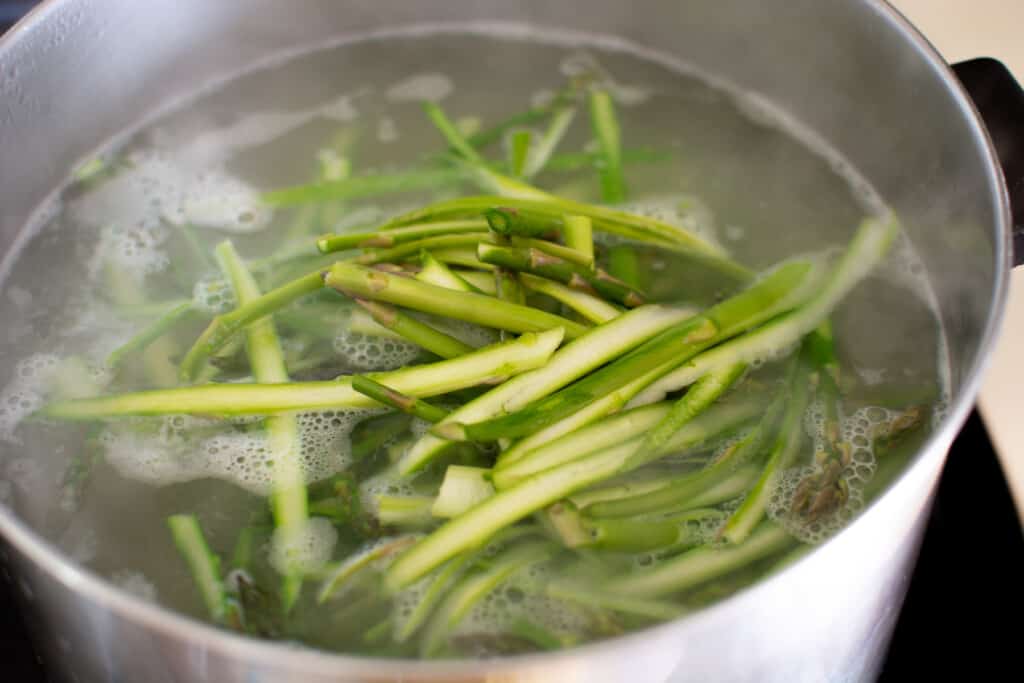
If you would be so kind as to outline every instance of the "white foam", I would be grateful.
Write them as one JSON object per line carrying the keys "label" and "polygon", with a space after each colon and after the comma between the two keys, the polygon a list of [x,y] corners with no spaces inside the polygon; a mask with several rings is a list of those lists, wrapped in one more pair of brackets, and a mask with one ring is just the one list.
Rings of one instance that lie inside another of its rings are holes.
{"label": "white foam", "polygon": [[449,96],[454,90],[454,84],[449,77],[441,73],[431,72],[413,75],[403,79],[389,87],[386,93],[386,98],[392,102],[411,102],[428,101],[437,102]]}
{"label": "white foam", "polygon": [[213,277],[208,277],[197,281],[193,289],[193,303],[195,307],[212,315],[218,315],[226,313],[234,309],[238,304],[233,290],[224,279]]}
{"label": "white foam", "polygon": [[16,365],[13,377],[0,394],[0,440],[12,443],[20,443],[16,431],[21,422],[28,416],[42,407],[55,379],[55,374],[60,366],[60,359],[54,354],[37,353],[25,358]]}
{"label": "white foam", "polygon": [[334,341],[334,348],[346,361],[349,365],[358,370],[389,370],[399,368],[409,364],[421,354],[422,350],[419,346],[403,340],[384,337],[376,337],[345,329],[341,331]]}
{"label": "white foam", "polygon": [[320,517],[312,517],[307,520],[300,531],[293,535],[285,534],[282,529],[276,529],[271,540],[269,560],[272,566],[282,574],[287,574],[295,570],[306,572],[314,572],[322,568],[330,560],[339,535],[330,520]]}

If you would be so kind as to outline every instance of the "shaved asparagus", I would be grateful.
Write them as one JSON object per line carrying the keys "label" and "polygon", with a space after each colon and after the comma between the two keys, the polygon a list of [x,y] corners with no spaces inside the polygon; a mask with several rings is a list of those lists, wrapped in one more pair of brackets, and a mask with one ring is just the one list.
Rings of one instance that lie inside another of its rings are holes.
{"label": "shaved asparagus", "polygon": [[557,582],[548,585],[546,591],[549,596],[559,599],[575,602],[588,607],[598,607],[610,609],[616,612],[658,620],[670,620],[682,616],[687,611],[682,607],[660,600],[649,600],[633,597],[624,593],[611,593],[604,589],[592,588],[585,588],[565,582]]}
{"label": "shaved asparagus", "polygon": [[528,129],[520,129],[512,132],[509,141],[509,171],[513,177],[523,177],[526,162],[532,143],[533,133]]}
{"label": "shaved asparagus", "polygon": [[527,332],[563,328],[568,339],[578,337],[587,330],[583,326],[560,317],[521,305],[501,301],[490,296],[468,292],[459,292],[366,268],[352,263],[341,262],[332,267],[325,280],[327,285],[354,297],[387,302],[428,313],[449,317],[486,326],[518,332]]}
{"label": "shaved asparagus", "polygon": [[124,344],[113,351],[107,358],[107,365],[112,368],[116,368],[126,356],[146,348],[169,331],[183,319],[195,312],[193,301],[186,301],[179,304],[172,308],[150,325],[145,328]]}
{"label": "shaved asparagus", "polygon": [[449,119],[441,107],[434,102],[427,101],[423,103],[423,107],[428,117],[445,139],[451,148],[468,161],[483,164],[484,160],[474,148],[463,136],[456,127]]}
{"label": "shaved asparagus", "polygon": [[390,248],[400,244],[438,236],[487,231],[488,222],[483,219],[466,219],[460,220],[431,222],[418,225],[411,225],[401,228],[385,231],[354,233],[339,235],[324,235],[316,241],[319,252],[328,253],[357,248]]}
{"label": "shaved asparagus", "polygon": [[[594,249],[592,233],[592,220],[587,216],[568,215],[563,218],[565,224],[564,235],[566,246],[584,255],[588,263],[592,264],[594,259]],[[639,288],[635,285],[631,285],[635,289]]]}
{"label": "shaved asparagus", "polygon": [[494,494],[494,487],[487,479],[488,471],[482,468],[451,465],[446,470],[444,480],[433,504],[431,512],[435,517],[448,518],[457,517]]}
{"label": "shaved asparagus", "polygon": [[[688,312],[660,306],[646,306],[632,311],[593,329],[582,338],[568,345],[553,356],[539,372],[511,380],[470,402],[450,415],[435,428],[458,428],[460,421],[485,419],[502,411],[515,410],[529,402],[557,390],[617,355],[632,348],[687,316]],[[443,437],[428,433],[419,440],[401,461],[400,468],[403,473],[410,473],[418,469],[445,450],[451,444]]]}
{"label": "shaved asparagus", "polygon": [[476,440],[494,440],[498,438],[522,436],[552,424],[657,368],[667,373],[671,368],[670,363],[682,363],[711,345],[771,318],[806,300],[815,279],[811,264],[797,262],[783,266],[743,292],[663,332],[634,351],[561,391],[507,416],[464,426],[465,438]]}
{"label": "shaved asparagus", "polygon": [[620,128],[615,112],[614,103],[608,91],[600,87],[592,87],[588,94],[591,126],[600,148],[603,159],[599,169],[600,173],[602,200],[607,203],[619,203],[625,200],[626,191],[622,171],[621,157]]}
{"label": "shaved asparagus", "polygon": [[570,308],[584,318],[598,324],[608,321],[622,314],[622,310],[594,295],[567,287],[559,283],[545,278],[524,273],[520,273],[519,278],[523,285],[530,290],[549,296]]}
{"label": "shaved asparagus", "polygon": [[[41,412],[48,417],[67,420],[91,420],[113,416],[187,414],[214,415],[262,415],[299,410],[374,407],[377,403],[353,390],[349,376],[337,380],[272,384],[219,384],[150,391],[52,403]],[[564,338],[560,328],[537,334],[525,334],[510,342],[489,346],[458,358],[369,375],[374,379],[402,393],[418,397],[427,397],[446,393],[543,366]]]}
{"label": "shaved asparagus", "polygon": [[493,241],[493,236],[486,232],[468,232],[460,234],[441,235],[402,243],[387,249],[376,249],[366,250],[363,254],[356,258],[356,262],[366,265],[385,262],[396,262],[419,253],[424,250],[429,250],[475,246],[480,243],[485,243]]}
{"label": "shaved asparagus", "polygon": [[567,106],[559,106],[552,112],[548,127],[543,135],[530,146],[521,174],[524,178],[531,178],[544,169],[556,148],[564,137],[575,116],[575,107]]}
{"label": "shaved asparagus", "polygon": [[414,276],[420,281],[454,290],[481,293],[485,293],[462,277],[454,272],[445,264],[434,257],[427,251],[422,251],[420,255],[421,271]]}
{"label": "shaved asparagus", "polygon": [[220,575],[220,560],[209,548],[197,519],[194,515],[175,514],[166,519],[176,545],[187,563],[210,617],[215,621],[222,622],[227,615],[227,596]]}
{"label": "shaved asparagus", "polygon": [[455,358],[474,351],[472,347],[449,335],[439,331],[428,325],[385,304],[355,298],[356,303],[366,310],[377,324],[395,333],[404,339],[413,343],[442,358]]}

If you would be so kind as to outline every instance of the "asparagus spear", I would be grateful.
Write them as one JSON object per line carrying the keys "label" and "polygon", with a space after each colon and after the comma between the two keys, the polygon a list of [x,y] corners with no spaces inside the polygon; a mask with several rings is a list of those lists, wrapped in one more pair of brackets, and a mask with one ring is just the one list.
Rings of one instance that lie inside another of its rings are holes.
{"label": "asparagus spear", "polygon": [[683,615],[686,610],[682,607],[660,600],[649,600],[619,593],[611,593],[606,590],[593,587],[583,587],[563,581],[547,584],[546,593],[553,598],[575,602],[585,606],[603,608],[626,614],[658,620],[671,620]]}
{"label": "asparagus spear", "polygon": [[[51,403],[41,411],[48,417],[67,420],[86,420],[129,415],[197,414],[204,415],[261,415],[300,410],[374,407],[377,403],[353,390],[350,377],[343,377],[336,380],[271,384],[217,384],[133,393]],[[370,375],[376,380],[402,393],[420,397],[439,395],[476,385],[498,377],[512,375],[544,365],[563,339],[562,329],[557,329],[537,334],[525,334],[515,341],[493,345],[454,359]]]}
{"label": "asparagus spear", "polygon": [[396,391],[366,376],[354,376],[352,380],[352,389],[384,405],[391,407],[429,422],[438,422],[447,416],[448,412],[425,401]]}
{"label": "asparagus spear", "polygon": [[125,357],[137,351],[143,350],[156,340],[162,337],[183,319],[192,314],[195,310],[191,301],[187,301],[176,305],[155,321],[110,354],[107,359],[107,365],[112,368],[117,368]]}
{"label": "asparagus spear", "polygon": [[393,307],[377,302],[356,298],[355,302],[368,312],[375,322],[388,330],[442,358],[452,359],[475,351],[472,347],[451,336],[439,331],[420,321],[399,311]]}
{"label": "asparagus spear", "polygon": [[362,552],[354,554],[336,567],[324,581],[317,595],[317,603],[324,603],[357,574],[371,566],[378,561],[392,556],[413,544],[418,537],[414,535],[409,534],[387,539],[375,543]]}
{"label": "asparagus spear", "polygon": [[548,127],[545,132],[529,149],[522,171],[522,176],[529,179],[544,169],[558,145],[564,137],[575,116],[575,107],[567,106],[559,106],[552,112]]}
{"label": "asparagus spear", "polygon": [[317,247],[321,253],[329,253],[356,248],[389,248],[412,241],[445,235],[452,235],[466,233],[479,233],[488,229],[488,222],[483,219],[465,219],[459,220],[431,222],[385,231],[354,233],[339,235],[324,235],[317,240]]}
{"label": "asparagus spear", "polygon": [[485,293],[449,268],[447,265],[433,257],[428,251],[422,251],[420,255],[421,271],[414,276],[420,281],[454,290],[481,293]]}
{"label": "asparagus spear", "polygon": [[483,164],[484,160],[474,148],[463,136],[449,119],[441,107],[435,102],[428,101],[423,103],[423,107],[426,114],[454,151],[468,161]]}
{"label": "asparagus spear", "polygon": [[489,228],[496,234],[507,237],[515,236],[522,237],[542,237],[558,233],[563,229],[564,223],[560,218],[519,210],[515,208],[498,206],[484,210],[483,215],[487,222]]}
{"label": "asparagus spear", "polygon": [[487,418],[501,411],[515,410],[530,401],[556,390],[682,319],[688,312],[660,306],[648,306],[636,309],[593,329],[581,339],[570,344],[553,356],[546,365],[537,372],[511,380],[470,402],[451,414],[434,429],[445,427],[457,430],[454,434],[445,433],[444,438],[431,434],[425,434],[401,460],[400,469],[404,475],[415,471],[445,450],[450,444],[445,438],[457,435],[458,422]]}
{"label": "asparagus spear", "polygon": [[419,528],[430,525],[435,521],[430,511],[435,499],[429,496],[405,496],[379,495],[375,497],[374,504],[380,524],[384,526],[396,526],[410,528]]}
{"label": "asparagus spear", "polygon": [[477,254],[481,261],[513,270],[526,272],[558,281],[571,287],[590,293],[594,292],[630,307],[634,307],[644,303],[643,295],[622,282],[615,279],[599,268],[592,271],[588,268],[565,260],[535,248],[523,249],[503,247],[481,242],[477,248]]}
{"label": "asparagus spear", "polygon": [[494,487],[487,479],[488,471],[482,468],[456,465],[449,465],[446,470],[444,479],[431,511],[435,517],[449,518],[456,517],[494,494]]}
{"label": "asparagus spear", "polygon": [[554,281],[525,273],[519,273],[519,279],[525,287],[533,291],[549,296],[573,310],[585,319],[595,323],[600,324],[619,316],[623,311],[600,298],[582,291],[572,289]]}
{"label": "asparagus spear", "polygon": [[318,202],[353,199],[397,193],[413,192],[451,186],[463,181],[465,177],[464,172],[456,168],[435,167],[392,173],[370,174],[352,177],[338,181],[322,182],[283,188],[264,193],[261,197],[264,203],[274,207],[285,207]]}
{"label": "asparagus spear", "polygon": [[807,298],[809,285],[813,284],[812,267],[809,263],[795,262],[784,265],[745,291],[710,308],[700,315],[689,318],[649,340],[629,354],[559,392],[508,415],[464,426],[464,438],[486,441],[504,437],[523,436],[554,423],[657,368],[666,373],[671,369],[670,363],[681,364],[704,349],[790,309]]}
{"label": "asparagus spear", "polygon": [[621,161],[621,135],[613,100],[607,90],[599,87],[592,87],[588,92],[591,126],[603,157],[600,168],[601,192],[603,201],[609,203],[620,203],[625,200],[626,193]]}
{"label": "asparagus spear", "polygon": [[391,303],[413,309],[487,326],[518,332],[538,331],[562,327],[568,339],[578,337],[587,330],[583,326],[563,318],[524,306],[498,300],[490,296],[468,292],[459,292],[366,268],[352,263],[339,262],[329,271],[325,281],[327,285],[355,298],[363,298]]}
{"label": "asparagus spear", "polygon": [[610,582],[606,587],[609,592],[620,593],[636,597],[654,597],[681,592],[717,577],[778,553],[793,545],[795,541],[781,528],[770,522],[763,522],[743,543],[723,548],[703,547],[689,551],[675,558],[635,572],[631,575]]}
{"label": "asparagus spear", "polygon": [[608,271],[611,275],[635,288],[642,288],[642,281],[638,256],[636,250],[630,245],[614,245],[608,249]]}
{"label": "asparagus spear", "polygon": [[[274,463],[272,505],[276,527],[274,541],[285,549],[285,556],[301,553],[301,536],[308,518],[308,505],[304,473],[300,458],[301,445],[296,418],[291,415],[275,415],[267,418],[265,424],[269,449],[272,454]],[[285,383],[289,380],[279,339],[272,319],[264,318],[247,327],[247,350],[254,378],[262,383]],[[218,245],[215,252],[219,266],[231,284],[238,302],[242,306],[260,297],[259,287],[229,240]],[[283,595],[283,602],[287,612],[293,604],[302,581],[302,568],[294,563],[286,572]]]}
{"label": "asparagus spear", "polygon": [[514,178],[524,177],[524,171],[527,159],[532,143],[533,133],[528,129],[520,129],[512,132],[509,139],[509,171]]}
{"label": "asparagus spear", "polygon": [[[587,216],[566,215],[564,219],[564,238],[566,246],[582,254],[591,265],[594,260],[594,249],[592,231],[592,220]],[[632,285],[633,289],[638,289],[636,285]]]}
{"label": "asparagus spear", "polygon": [[358,263],[368,265],[386,262],[397,262],[426,250],[453,248],[475,246],[479,243],[493,241],[493,237],[488,232],[469,232],[471,233],[453,234],[436,236],[398,244],[399,245],[386,249],[368,249],[354,260]]}
{"label": "asparagus spear", "polygon": [[227,596],[220,575],[220,558],[210,550],[197,519],[194,515],[176,514],[167,518],[167,522],[176,545],[188,565],[210,617],[215,621],[223,623],[227,615]]}

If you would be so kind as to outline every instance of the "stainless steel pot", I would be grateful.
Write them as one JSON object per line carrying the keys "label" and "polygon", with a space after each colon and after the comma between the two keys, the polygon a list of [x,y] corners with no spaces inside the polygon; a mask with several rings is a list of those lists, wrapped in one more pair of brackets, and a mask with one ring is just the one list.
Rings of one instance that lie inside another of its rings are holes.
{"label": "stainless steel pot", "polygon": [[90,149],[163,105],[269,54],[335,37],[415,24],[495,20],[596,34],[611,34],[687,62],[768,99],[814,129],[858,169],[899,213],[934,278],[951,354],[953,394],[947,417],[897,482],[851,526],[793,566],[745,592],[685,619],[617,639],[558,653],[480,662],[399,662],[336,656],[238,637],[143,603],[69,562],[5,508],[0,511],[3,557],[17,581],[50,669],[72,681],[575,681],[752,680],[806,681],[870,679],[876,672],[902,600],[935,483],[948,447],[972,404],[1003,310],[1010,259],[1011,213],[997,154],[977,113],[950,70],[923,38],[885,3],[871,0],[738,0],[538,2],[471,0],[419,3],[378,0],[50,0],[0,41],[0,240],[6,251],[38,203]]}

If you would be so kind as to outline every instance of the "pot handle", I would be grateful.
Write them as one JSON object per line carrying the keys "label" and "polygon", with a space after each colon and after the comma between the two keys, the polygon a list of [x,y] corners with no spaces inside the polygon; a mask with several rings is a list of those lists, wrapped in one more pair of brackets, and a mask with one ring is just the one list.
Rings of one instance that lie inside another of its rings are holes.
{"label": "pot handle", "polygon": [[974,103],[983,120],[995,147],[1005,179],[1011,206],[1013,225],[1013,262],[1015,266],[1024,264],[1024,90],[1003,63],[995,59],[985,57],[957,63],[952,65],[953,70]]}

